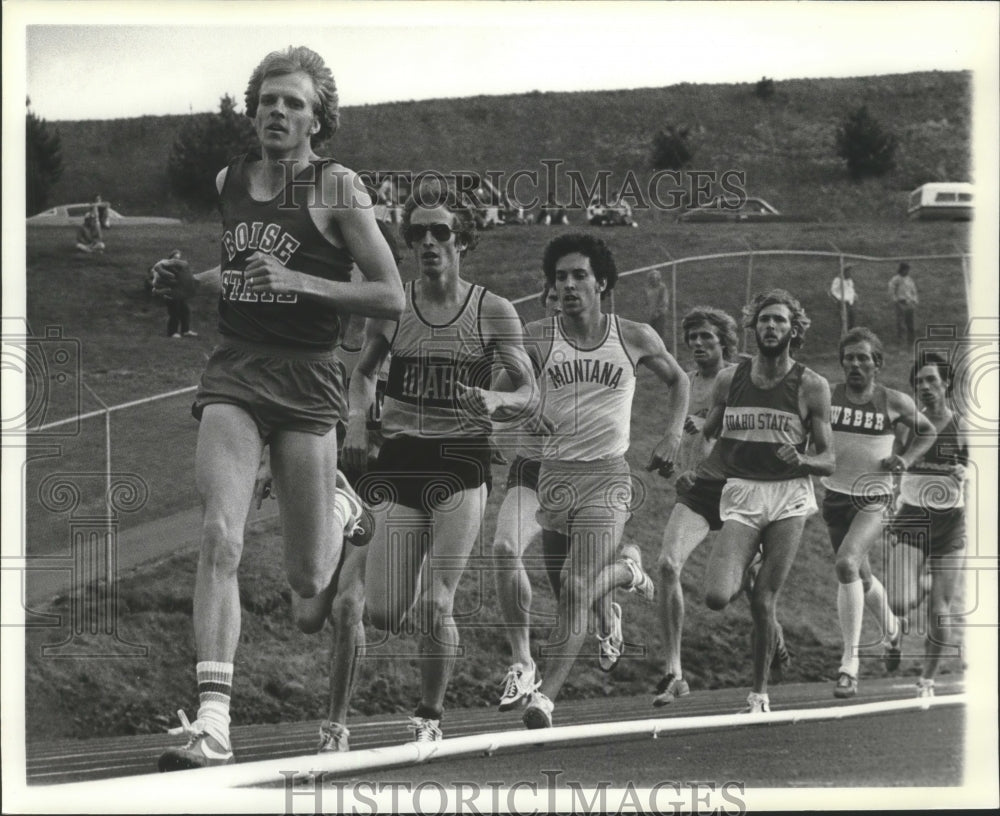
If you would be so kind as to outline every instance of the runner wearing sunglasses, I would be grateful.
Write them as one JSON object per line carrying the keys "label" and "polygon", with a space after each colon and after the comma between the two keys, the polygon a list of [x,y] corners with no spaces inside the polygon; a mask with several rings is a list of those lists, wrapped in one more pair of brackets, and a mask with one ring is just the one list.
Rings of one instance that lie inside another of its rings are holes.
{"label": "runner wearing sunglasses", "polygon": [[[510,302],[460,277],[461,257],[475,246],[477,237],[472,214],[459,204],[453,193],[424,186],[403,207],[402,233],[416,260],[419,277],[406,285],[406,306],[400,320],[368,320],[364,345],[350,385],[350,413],[343,455],[351,468],[366,468],[366,413],[374,397],[377,373],[389,351],[392,355],[383,409],[383,442],[375,471],[363,478],[369,496],[383,499],[375,508],[376,528],[369,550],[366,571],[366,603],[372,625],[398,635],[410,610],[419,629],[421,696],[411,721],[417,742],[440,741],[444,696],[460,645],[452,613],[455,593],[483,517],[491,478],[491,420],[509,420],[532,415],[538,404],[537,388],[523,344],[521,322]],[[503,369],[512,387],[508,392],[490,388],[494,364]]]}

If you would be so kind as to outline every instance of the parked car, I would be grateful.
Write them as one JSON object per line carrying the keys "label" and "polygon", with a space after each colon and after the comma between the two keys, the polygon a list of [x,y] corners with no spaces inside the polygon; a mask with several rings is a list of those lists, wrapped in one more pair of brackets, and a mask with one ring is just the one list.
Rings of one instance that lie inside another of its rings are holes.
{"label": "parked car", "polygon": [[729,199],[719,196],[704,206],[688,210],[676,217],[678,222],[693,223],[732,222],[807,222],[817,220],[808,216],[783,214],[762,198],[746,198],[742,203],[737,200]]}
{"label": "parked car", "polygon": [[[56,227],[79,226],[86,215],[94,206],[93,202],[85,203],[67,204],[56,206],[26,218],[27,226],[49,226]],[[105,228],[119,226],[142,225],[178,225],[182,223],[181,219],[155,216],[125,216],[108,207],[107,212],[107,223],[101,225]]]}

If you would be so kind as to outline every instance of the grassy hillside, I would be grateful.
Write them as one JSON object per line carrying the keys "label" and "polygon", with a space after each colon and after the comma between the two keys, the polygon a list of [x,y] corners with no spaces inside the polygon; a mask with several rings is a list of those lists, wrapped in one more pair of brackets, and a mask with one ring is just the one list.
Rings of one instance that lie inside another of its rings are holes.
{"label": "grassy hillside", "polygon": [[[150,263],[169,247],[180,246],[198,267],[215,263],[219,239],[212,225],[194,224],[178,228],[112,229],[104,256],[74,256],[69,237],[54,230],[30,230],[27,249],[28,322],[36,333],[55,325],[78,344],[84,381],[110,406],[195,383],[214,340],[213,299],[201,294],[194,305],[197,339],[172,340],[164,336],[165,309],[146,295],[141,280]],[[64,660],[41,656],[41,646],[66,640],[73,600],[63,596],[35,611],[59,614],[62,624],[27,632],[26,706],[30,739],[148,732],[162,729],[176,708],[196,705],[190,614],[196,552],[185,551],[124,575],[118,585],[118,634],[126,641],[149,646],[146,658]],[[290,623],[277,524],[267,523],[249,533],[240,580],[244,622],[235,680],[234,719],[241,723],[320,718],[325,702],[328,635],[303,636]],[[746,249],[832,249],[879,257],[951,254],[967,240],[965,225],[861,222],[831,224],[697,225],[646,222],[639,230],[605,229],[622,271],[675,258]],[[138,475],[150,490],[146,504],[121,520],[123,527],[195,506],[192,471],[196,425],[188,413],[189,396],[114,415],[114,470]],[[506,470],[497,467],[483,534],[459,590],[457,608],[465,651],[449,692],[448,705],[493,705],[508,657],[499,620],[488,555]],[[839,651],[832,558],[822,522],[814,516],[779,608],[795,658],[791,680],[834,679]],[[683,658],[693,689],[749,684],[749,618],[742,600],[723,613],[710,613],[701,602],[706,547],[693,556],[684,579],[690,609]],[[64,440],[61,456],[36,461],[28,470],[28,551],[60,554],[71,534],[70,518],[39,504],[39,485],[53,471],[83,476],[83,515],[99,509],[101,481],[84,477],[103,467],[103,426],[89,422],[78,436]],[[814,321],[801,359],[832,379],[839,376],[835,356],[837,318],[825,290],[838,264],[835,258],[771,257],[754,259],[754,288],[783,284],[800,296]],[[612,678],[598,672],[593,638],[564,692],[566,696],[630,694],[648,691],[659,676],[656,611],[628,596],[623,601],[628,654]],[[463,263],[464,275],[512,298],[538,290],[541,249],[561,228],[511,227],[491,231]],[[658,386],[644,375],[634,407],[631,464],[648,494],[625,535],[639,544],[651,569],[674,492],[666,482],[643,472],[645,460],[662,427]],[[356,712],[410,710],[418,688],[413,639],[382,641],[374,640],[353,702]],[[736,311],[744,298],[746,259],[683,266],[678,276],[678,311],[704,301]],[[917,325],[965,321],[961,274],[956,261],[913,262],[924,303]],[[864,321],[892,340],[892,313],[883,293],[895,264],[861,263],[855,271]],[[641,276],[623,278],[616,292],[615,309],[625,317],[643,318]],[[552,597],[543,580],[536,580],[534,637],[535,653],[551,622]],[[76,407],[70,396],[80,385],[72,380],[64,390],[51,389],[48,419],[60,419]],[[883,379],[904,388],[908,353],[890,342],[892,353]],[[877,661],[865,661],[863,676],[883,672]],[[537,306],[526,304],[523,315],[537,318]],[[412,261],[404,261],[404,275],[412,274]],[[915,663],[907,661],[903,673],[914,673]]]}
{"label": "grassy hillside", "polygon": [[[930,72],[880,77],[794,80],[775,83],[776,96],[765,102],[753,95],[753,84],[691,85],[628,91],[546,93],[385,104],[343,109],[341,129],[329,151],[355,169],[515,171],[521,169],[543,173],[542,159],[561,160],[560,172],[577,171],[589,182],[598,171],[609,171],[614,190],[631,170],[643,184],[651,172],[649,161],[653,135],[667,124],[690,126],[697,169],[721,173],[732,168],[746,172],[748,194],[765,198],[784,212],[809,214],[826,221],[880,220],[895,221],[905,218],[905,192],[932,180],[970,180],[971,74]],[[187,116],[144,117],[130,120],[55,122],[62,140],[65,172],[52,194],[52,203],[86,200],[98,191],[125,214],[194,215],[170,195],[165,166],[173,141]],[[896,170],[884,178],[857,184],[850,182],[834,151],[834,133],[846,114],[863,103],[886,129],[896,134],[900,142]],[[561,174],[558,189],[567,200],[570,192]]]}

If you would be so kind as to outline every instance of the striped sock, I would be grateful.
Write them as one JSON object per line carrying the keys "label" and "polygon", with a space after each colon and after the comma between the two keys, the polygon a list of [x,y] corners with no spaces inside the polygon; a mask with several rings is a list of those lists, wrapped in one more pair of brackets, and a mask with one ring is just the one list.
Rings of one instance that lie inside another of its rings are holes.
{"label": "striped sock", "polygon": [[202,661],[196,667],[199,697],[199,707],[197,719],[202,721],[209,733],[224,746],[229,747],[230,704],[233,669],[233,663]]}

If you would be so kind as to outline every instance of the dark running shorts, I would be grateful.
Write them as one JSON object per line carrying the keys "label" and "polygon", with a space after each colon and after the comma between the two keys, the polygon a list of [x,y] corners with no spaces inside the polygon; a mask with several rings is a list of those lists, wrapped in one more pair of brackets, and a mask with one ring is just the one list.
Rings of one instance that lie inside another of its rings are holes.
{"label": "dark running shorts", "polygon": [[828,529],[833,551],[837,553],[858,512],[876,512],[880,514],[891,504],[890,495],[865,497],[851,495],[827,488],[822,506],[822,517]]}
{"label": "dark running shorts", "polygon": [[897,542],[921,549],[926,557],[947,556],[964,549],[966,545],[965,507],[945,510],[936,510],[905,504],[899,506],[892,519],[890,528]]}
{"label": "dark running shorts", "polygon": [[202,375],[192,408],[193,417],[200,420],[205,406],[212,404],[233,404],[245,410],[254,420],[262,437],[266,440],[278,429],[325,435],[346,415],[346,393],[344,367],[331,352],[319,352],[262,345],[226,338],[213,352]]}
{"label": "dark running shorts", "polygon": [[723,525],[719,512],[721,496],[725,481],[711,480],[696,477],[690,490],[683,493],[678,492],[676,502],[685,506],[707,521],[711,531],[716,531],[721,529]]}
{"label": "dark running shorts", "polygon": [[438,509],[459,491],[477,488],[485,483],[488,491],[492,488],[491,463],[491,449],[488,437],[453,437],[431,438],[401,436],[385,440],[380,450],[375,471],[359,479],[359,491],[374,503],[388,500],[407,507],[427,511]]}
{"label": "dark running shorts", "polygon": [[520,487],[537,492],[541,461],[537,459],[531,459],[518,455],[510,465],[506,485],[507,490]]}

